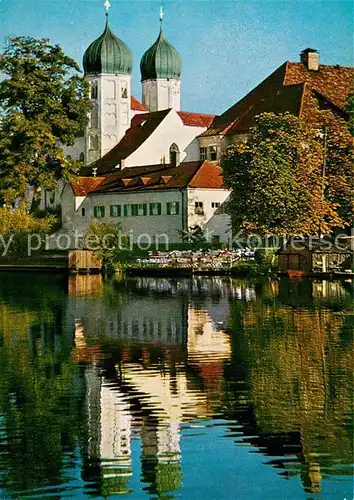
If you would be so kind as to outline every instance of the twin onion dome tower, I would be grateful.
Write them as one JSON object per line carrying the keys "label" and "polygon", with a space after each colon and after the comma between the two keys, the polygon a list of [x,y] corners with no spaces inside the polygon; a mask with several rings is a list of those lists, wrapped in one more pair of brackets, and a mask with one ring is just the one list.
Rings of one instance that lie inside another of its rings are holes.
{"label": "twin onion dome tower", "polygon": [[[88,162],[95,161],[113,148],[121,139],[130,125],[131,119],[136,110],[132,109],[131,84],[131,75],[133,63],[132,53],[128,46],[111,31],[109,24],[108,11],[111,6],[109,0],[106,0],[106,25],[103,34],[90,44],[85,53],[83,59],[84,72],[90,82],[92,105],[91,118],[85,138],[85,144],[86,158]],[[160,30],[157,40],[144,54],[140,63],[142,87],[142,101],[145,108],[151,112],[172,108],[180,111],[180,81],[182,64],[180,54],[166,39],[163,32],[163,22],[164,14],[161,6],[160,15]]]}

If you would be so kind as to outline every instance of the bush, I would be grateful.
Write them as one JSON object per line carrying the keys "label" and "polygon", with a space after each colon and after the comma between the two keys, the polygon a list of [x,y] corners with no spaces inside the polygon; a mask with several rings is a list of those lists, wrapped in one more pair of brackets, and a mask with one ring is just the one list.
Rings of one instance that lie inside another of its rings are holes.
{"label": "bush", "polygon": [[121,225],[118,223],[107,223],[93,219],[85,235],[86,242],[89,247],[91,246],[90,239],[96,249],[93,250],[98,258],[102,259],[103,269],[107,274],[113,274],[116,266],[119,262],[126,259],[129,252],[126,248],[127,248],[129,242],[129,238],[121,232]]}
{"label": "bush", "polygon": [[[25,205],[24,204],[15,209],[7,207],[0,208],[0,234],[7,243],[9,238],[13,238],[11,244],[8,250],[7,256],[17,260],[27,257],[28,247],[28,237],[32,234],[38,234],[42,239],[52,231],[57,221],[56,217],[51,215],[40,219],[36,218],[33,214],[29,213]],[[2,242],[0,239],[0,250],[1,254],[5,251],[2,246]]]}
{"label": "bush", "polygon": [[276,261],[277,259],[275,253],[276,249],[274,248],[261,248],[256,250],[254,259],[258,266],[260,272],[268,272],[276,267]]}

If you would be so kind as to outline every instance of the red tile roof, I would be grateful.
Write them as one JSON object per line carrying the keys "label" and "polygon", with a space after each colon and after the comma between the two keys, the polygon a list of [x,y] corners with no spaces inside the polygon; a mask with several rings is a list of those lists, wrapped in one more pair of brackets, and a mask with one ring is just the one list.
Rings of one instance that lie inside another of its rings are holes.
{"label": "red tile roof", "polygon": [[70,182],[73,189],[75,196],[87,196],[88,193],[94,191],[105,181],[105,177],[78,177]]}
{"label": "red tile roof", "polygon": [[219,189],[224,188],[224,183],[222,175],[222,171],[218,163],[212,162],[204,161],[201,166],[190,181],[188,187],[192,188]]}
{"label": "red tile roof", "polygon": [[[74,181],[75,184],[91,186],[91,190],[86,190],[86,194],[96,192],[120,192],[143,191],[173,189],[180,189],[188,187],[193,188],[218,189],[223,188],[223,180],[220,167],[216,162],[198,162],[185,162],[176,167],[172,167],[164,164],[139,167],[131,167],[111,173],[99,178],[80,177]],[[73,189],[76,195],[81,196],[82,191],[78,194],[76,189]]]}
{"label": "red tile roof", "polygon": [[194,113],[179,111],[178,114],[182,120],[184,125],[186,126],[203,127],[209,127],[213,121],[216,115],[206,114]]}
{"label": "red tile roof", "polygon": [[133,96],[131,96],[131,109],[135,111],[142,111],[146,112],[148,110]]}
{"label": "red tile roof", "polygon": [[330,101],[344,111],[347,95],[353,90],[354,80],[354,68],[348,67],[324,65],[320,65],[318,71],[310,71],[301,63],[287,62],[283,85],[289,85],[299,83],[308,83],[311,89],[320,93]]}
{"label": "red tile roof", "polygon": [[336,106],[339,112],[344,113],[346,97],[353,87],[354,75],[354,68],[335,66],[320,65],[317,71],[309,70],[301,63],[286,62],[238,102],[221,115],[216,117],[208,130],[203,133],[200,137],[246,132],[255,122],[255,117],[262,112],[268,112],[283,113],[287,111],[296,115],[309,119],[314,115],[316,100],[321,99],[329,106]]}

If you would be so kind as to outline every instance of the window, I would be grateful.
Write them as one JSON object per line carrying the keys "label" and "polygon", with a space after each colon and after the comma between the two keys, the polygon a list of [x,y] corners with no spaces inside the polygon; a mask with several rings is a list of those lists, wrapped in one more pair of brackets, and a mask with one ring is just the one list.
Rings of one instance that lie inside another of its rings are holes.
{"label": "window", "polygon": [[105,217],[105,207],[103,206],[94,206],[94,217],[98,218],[101,217]]}
{"label": "window", "polygon": [[195,202],[195,214],[202,215],[204,214],[203,202]]}
{"label": "window", "polygon": [[50,191],[48,192],[49,204],[52,205],[53,205],[55,201],[55,191]]}
{"label": "window", "polygon": [[121,206],[119,205],[111,205],[110,208],[110,217],[121,217]]}
{"label": "window", "polygon": [[91,99],[98,99],[98,85],[97,81],[92,81],[91,84]]}
{"label": "window", "polygon": [[86,161],[85,160],[85,156],[83,152],[81,152],[80,155],[79,160],[82,162]]}
{"label": "window", "polygon": [[176,144],[172,144],[169,151],[170,155],[170,165],[173,167],[175,167],[179,165],[179,160],[180,154],[178,146]]}
{"label": "window", "polygon": [[178,215],[179,213],[179,202],[171,202],[166,204],[167,211],[167,215]]}
{"label": "window", "polygon": [[125,217],[130,216],[143,216],[147,215],[147,204],[133,204],[129,205],[124,205],[123,213]]}
{"label": "window", "polygon": [[139,204],[138,207],[138,216],[146,216],[147,214],[147,204]]}
{"label": "window", "polygon": [[200,160],[202,161],[206,160],[207,156],[207,148],[203,147],[201,147],[200,150]]}
{"label": "window", "polygon": [[220,202],[212,202],[211,205],[212,208],[216,209],[220,207]]}
{"label": "window", "polygon": [[124,212],[124,217],[126,217],[134,215],[132,207],[136,206],[134,205],[124,205],[123,214]]}
{"label": "window", "polygon": [[154,216],[161,215],[161,203],[150,203],[149,207],[149,211],[150,215]]}
{"label": "window", "polygon": [[82,207],[81,212],[82,217],[85,217],[86,211],[84,207],[83,209]]}
{"label": "window", "polygon": [[89,149],[92,150],[97,150],[98,148],[98,136],[96,135],[93,135],[89,136]]}
{"label": "window", "polygon": [[216,161],[217,159],[217,147],[215,146],[210,146],[209,149],[209,157],[210,161]]}
{"label": "window", "polygon": [[123,99],[127,99],[128,98],[128,94],[127,89],[126,87],[122,87],[121,90],[121,96]]}

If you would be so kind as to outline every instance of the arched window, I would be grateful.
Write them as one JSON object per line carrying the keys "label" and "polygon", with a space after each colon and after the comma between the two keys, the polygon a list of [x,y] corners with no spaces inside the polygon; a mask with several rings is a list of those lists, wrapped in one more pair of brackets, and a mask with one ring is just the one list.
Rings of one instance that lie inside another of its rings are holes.
{"label": "arched window", "polygon": [[79,158],[80,162],[84,162],[85,160],[85,156],[83,152],[82,153],[81,151],[80,156]]}
{"label": "arched window", "polygon": [[92,81],[91,84],[91,99],[97,99],[98,97],[98,85],[97,81]]}
{"label": "arched window", "polygon": [[172,144],[169,151],[170,157],[170,165],[173,167],[175,167],[179,165],[180,155],[179,149],[177,145],[175,143],[173,144]]}

